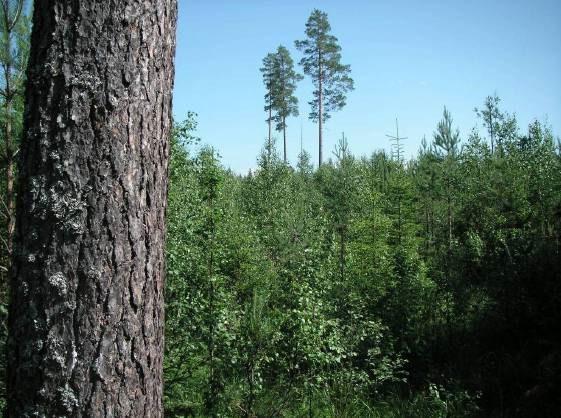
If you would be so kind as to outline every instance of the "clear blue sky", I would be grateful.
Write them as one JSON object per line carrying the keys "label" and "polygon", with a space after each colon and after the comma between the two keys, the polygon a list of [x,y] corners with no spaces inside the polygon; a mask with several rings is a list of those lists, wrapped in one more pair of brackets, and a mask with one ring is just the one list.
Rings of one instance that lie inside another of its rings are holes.
{"label": "clear blue sky", "polygon": [[[198,137],[218,150],[224,165],[242,174],[253,167],[267,134],[263,98],[265,92],[259,68],[263,57],[281,44],[288,47],[297,63],[301,55],[294,47],[294,40],[304,38],[305,23],[312,9],[318,8],[328,13],[333,32],[342,45],[343,63],[351,65],[356,90],[349,94],[347,106],[326,123],[324,155],[330,156],[334,145],[344,130],[353,153],[360,155],[382,148],[390,149],[386,135],[394,132],[396,115],[400,124],[400,134],[407,136],[405,152],[411,156],[418,148],[423,134],[430,138],[445,106],[449,108],[464,140],[477,121],[472,108],[481,105],[485,97],[495,92],[501,97],[503,109],[516,114],[522,127],[535,118],[549,121],[556,135],[561,134],[561,0],[425,0],[421,1],[357,0],[242,0],[180,0],[178,29],[174,107],[175,118],[181,120],[189,110],[198,112]],[[303,125],[303,144],[317,163],[317,126],[307,119],[312,87],[307,77],[298,87],[301,117],[288,120],[288,140],[289,158],[294,163],[300,148],[300,126]]]}

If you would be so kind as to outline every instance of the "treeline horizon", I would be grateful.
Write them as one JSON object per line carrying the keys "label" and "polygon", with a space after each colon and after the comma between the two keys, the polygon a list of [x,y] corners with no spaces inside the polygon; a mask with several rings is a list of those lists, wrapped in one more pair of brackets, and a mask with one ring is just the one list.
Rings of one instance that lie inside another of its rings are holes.
{"label": "treeline horizon", "polygon": [[[309,155],[311,168],[318,170],[318,165],[314,163],[311,152],[304,146],[298,146],[299,151],[295,161],[288,159],[284,160],[283,151],[283,139],[271,134],[270,140],[266,137],[262,142],[262,147],[255,159],[255,165],[245,169],[235,169],[228,165],[221,154],[219,148],[198,135],[197,130],[197,121],[198,113],[189,111],[184,121],[176,120],[178,126],[187,124],[193,127],[190,133],[190,145],[208,148],[215,150],[218,159],[224,169],[235,175],[244,177],[253,173],[258,169],[258,155],[268,146],[269,140],[273,147],[278,150],[283,162],[296,169],[302,153]],[[501,122],[495,121],[495,116],[499,121],[509,117],[509,123],[515,124],[519,130],[517,114],[511,113],[501,113],[501,97],[495,93],[484,98],[482,106],[473,108],[474,124],[463,136],[456,127],[459,148],[466,146],[470,138],[477,137],[488,137],[487,144],[492,153],[495,146],[494,133],[492,142],[490,138],[490,124],[496,125]],[[353,154],[355,158],[366,159],[375,154],[386,154],[387,158],[395,158],[407,164],[415,161],[428,145],[426,134],[419,138],[419,145],[416,151],[412,150],[406,153],[404,142],[411,142],[411,138],[400,138],[401,141],[396,141],[395,136],[387,134],[385,139],[387,146],[374,147],[369,151],[358,154]],[[561,137],[556,133],[552,124],[546,119],[533,117],[525,128],[529,131],[537,124],[547,130],[553,139],[553,143],[557,148],[561,147]],[[342,130],[341,135],[335,138],[333,147],[326,162],[332,164],[336,156],[336,149],[342,138],[359,142],[361,138],[351,138]],[[447,112],[453,117],[447,106],[443,104],[443,111]],[[439,123],[435,123],[435,130],[431,135],[433,139]],[[477,122],[481,122],[480,126]]]}

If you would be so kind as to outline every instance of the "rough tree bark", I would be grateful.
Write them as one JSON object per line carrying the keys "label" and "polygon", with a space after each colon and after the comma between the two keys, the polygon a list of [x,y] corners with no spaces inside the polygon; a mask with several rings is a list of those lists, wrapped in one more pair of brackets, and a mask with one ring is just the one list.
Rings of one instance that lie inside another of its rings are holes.
{"label": "rough tree bark", "polygon": [[171,121],[171,98],[175,44],[176,0],[43,0],[35,2],[18,188],[17,215],[9,322],[8,414],[12,417],[162,417],[163,300],[165,216],[167,188],[168,138]]}

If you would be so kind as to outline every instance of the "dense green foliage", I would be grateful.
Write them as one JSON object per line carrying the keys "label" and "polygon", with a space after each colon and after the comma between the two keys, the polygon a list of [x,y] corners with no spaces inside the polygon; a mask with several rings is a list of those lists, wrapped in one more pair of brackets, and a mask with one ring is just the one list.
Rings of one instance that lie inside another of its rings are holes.
{"label": "dense green foliage", "polygon": [[433,142],[424,144],[416,158],[405,164],[381,152],[359,159],[352,155],[344,138],[338,144],[331,160],[315,171],[305,151],[294,168],[282,162],[273,143],[267,143],[259,157],[257,170],[243,177],[222,168],[213,149],[193,147],[194,115],[177,128],[173,140],[169,205],[166,380],[166,406],[169,416],[305,416],[324,417],[533,415],[550,417],[560,406],[560,268],[561,158],[550,129],[536,121],[524,133],[506,112],[495,126],[495,153],[475,130],[462,144],[448,110],[436,126]]}

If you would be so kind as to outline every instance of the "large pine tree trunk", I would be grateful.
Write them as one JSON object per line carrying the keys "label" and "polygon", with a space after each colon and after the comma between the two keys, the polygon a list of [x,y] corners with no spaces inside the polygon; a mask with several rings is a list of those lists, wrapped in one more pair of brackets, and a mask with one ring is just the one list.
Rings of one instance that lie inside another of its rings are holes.
{"label": "large pine tree trunk", "polygon": [[12,417],[162,417],[163,300],[165,216],[175,38],[176,0],[43,0],[35,2],[21,160],[9,325],[8,415]]}

